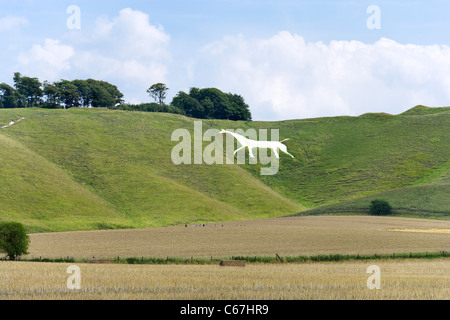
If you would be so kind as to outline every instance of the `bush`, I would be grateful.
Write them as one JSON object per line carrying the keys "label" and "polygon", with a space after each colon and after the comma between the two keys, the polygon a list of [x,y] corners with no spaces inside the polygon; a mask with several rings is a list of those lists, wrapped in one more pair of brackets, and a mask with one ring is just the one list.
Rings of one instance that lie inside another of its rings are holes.
{"label": "bush", "polygon": [[4,252],[8,256],[10,260],[16,260],[16,258],[24,254],[28,254],[28,246],[30,241],[29,237],[26,233],[24,226],[20,223],[11,222],[7,223],[0,223],[0,252]]}
{"label": "bush", "polygon": [[392,213],[392,208],[388,202],[383,200],[373,200],[375,201],[371,201],[370,210],[370,214],[373,215],[388,215]]}

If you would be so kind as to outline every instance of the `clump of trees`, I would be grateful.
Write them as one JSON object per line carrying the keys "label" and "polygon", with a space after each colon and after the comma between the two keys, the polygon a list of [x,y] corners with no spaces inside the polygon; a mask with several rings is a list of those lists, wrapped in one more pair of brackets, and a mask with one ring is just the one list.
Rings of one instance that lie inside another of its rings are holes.
{"label": "clump of trees", "polygon": [[383,200],[372,200],[371,203],[369,213],[372,215],[390,215],[392,212],[392,208],[390,204],[387,201]]}
{"label": "clump of trees", "polygon": [[181,91],[173,98],[171,105],[179,109],[183,110],[186,115],[192,117],[206,119],[217,119],[240,120],[251,120],[251,114],[248,106],[245,102],[242,96],[230,93],[225,93],[216,88],[207,88],[201,89],[194,87],[187,93]]}
{"label": "clump of trees", "polygon": [[203,119],[219,119],[238,120],[251,121],[252,119],[249,107],[245,102],[243,97],[239,95],[230,93],[225,93],[216,88],[208,88],[200,89],[193,86],[187,93],[180,90],[169,105],[165,104],[165,100],[168,87],[162,83],[156,83],[146,90],[153,99],[154,97],[155,103],[151,103],[134,105],[127,104],[117,107],[124,110],[132,110],[158,112],[165,112],[181,114],[191,117]]}
{"label": "clump of trees", "polygon": [[122,104],[115,109],[157,112],[163,112],[180,114],[201,119],[222,119],[251,121],[252,119],[249,107],[245,102],[243,97],[239,95],[230,93],[225,93],[216,88],[208,88],[200,89],[193,86],[188,93],[181,91],[178,92],[169,105],[165,104],[166,93],[168,89],[166,85],[162,83],[158,83],[151,86],[147,91],[155,101],[154,103],[132,104]]}
{"label": "clump of trees", "polygon": [[113,108],[123,103],[123,95],[116,86],[105,81],[101,81],[92,79],[82,80],[62,80],[51,83],[47,81],[41,83],[38,78],[23,76],[17,72],[13,76],[14,84],[14,88],[5,83],[0,83],[0,108],[27,108],[31,107],[52,108],[93,107]]}
{"label": "clump of trees", "polygon": [[155,101],[154,103],[131,104],[124,104],[123,95],[116,86],[104,81],[91,79],[83,80],[68,80],[62,79],[52,83],[45,81],[41,83],[38,78],[23,76],[17,71],[13,78],[14,83],[13,87],[5,83],[0,83],[0,108],[28,108],[32,107],[51,108],[94,107],[135,111],[161,112],[182,114],[191,117],[203,119],[220,119],[252,121],[249,107],[242,96],[230,93],[225,93],[216,88],[208,88],[200,89],[193,86],[188,93],[179,91],[170,104],[164,104],[169,88],[163,83],[155,83],[146,90]]}
{"label": "clump of trees", "polygon": [[10,260],[15,260],[20,256],[24,254],[28,254],[27,250],[29,245],[30,239],[26,232],[25,227],[21,223],[13,222],[4,222],[0,224],[0,252],[5,253]]}

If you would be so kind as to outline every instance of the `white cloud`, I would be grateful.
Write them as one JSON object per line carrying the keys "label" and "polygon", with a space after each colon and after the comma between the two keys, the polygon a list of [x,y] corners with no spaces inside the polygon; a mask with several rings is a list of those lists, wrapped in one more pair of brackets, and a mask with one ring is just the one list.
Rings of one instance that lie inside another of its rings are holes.
{"label": "white cloud", "polygon": [[119,12],[119,15],[111,20],[105,17],[97,18],[95,29],[90,37],[84,40],[84,47],[74,60],[74,65],[84,73],[90,73],[94,76],[101,76],[113,79],[118,78],[144,84],[148,87],[154,81],[165,81],[167,73],[166,63],[171,60],[168,48],[170,37],[161,26],[155,26],[150,23],[149,16],[143,12],[130,9],[124,9]]}
{"label": "white cloud", "polygon": [[149,16],[143,12],[127,8],[120,11],[118,16],[112,19],[111,21],[104,17],[97,20],[96,27],[93,38],[97,42],[114,50],[109,54],[124,58],[132,57],[137,59],[140,58],[155,58],[159,59],[164,58],[168,55],[167,46],[169,43],[170,37],[164,30],[162,26],[155,26],[150,23]]}
{"label": "white cloud", "polygon": [[16,29],[22,26],[28,25],[29,21],[24,17],[18,16],[5,16],[7,17],[0,18],[0,32],[3,31],[8,31]]}
{"label": "white cloud", "polygon": [[148,15],[140,11],[129,9],[122,9],[118,16],[111,19],[101,17],[97,19],[95,29],[90,37],[84,40],[84,45],[73,60],[73,65],[76,70],[88,77],[97,78],[115,83],[125,95],[125,101],[144,101],[148,100],[147,88],[152,84],[158,82],[167,82],[168,64],[171,58],[169,47],[170,37],[161,26],[152,25]]}
{"label": "white cloud", "polygon": [[165,82],[167,74],[167,64],[170,60],[170,54],[168,48],[170,37],[161,26],[152,25],[148,15],[140,11],[124,9],[119,12],[119,15],[111,19],[104,17],[98,18],[93,30],[82,29],[76,32],[68,32],[61,44],[59,40],[45,39],[44,44],[35,44],[26,52],[21,53],[18,57],[22,73],[37,75],[40,79],[52,81],[62,78],[72,79],[77,78],[92,78],[108,81],[116,85],[125,95],[125,99],[138,99],[147,96],[146,89],[155,82]]}
{"label": "white cloud", "polygon": [[380,112],[399,113],[417,104],[436,106],[449,105],[450,93],[450,48],[445,45],[424,46],[398,43],[392,40],[383,38],[372,44],[367,44],[357,41],[331,41],[328,45],[321,42],[308,43],[301,36],[284,31],[270,38],[264,39],[248,39],[241,35],[226,37],[220,41],[213,42],[202,48],[198,57],[192,80],[207,86],[215,86],[223,90],[241,94],[249,104],[255,119],[273,120],[341,115],[357,115],[367,112]]}
{"label": "white cloud", "polygon": [[46,80],[57,80],[60,73],[70,69],[70,59],[75,53],[73,48],[67,45],[63,45],[57,40],[49,39],[45,39],[43,46],[39,44],[33,45],[29,51],[20,54],[18,58],[20,63],[27,68],[27,72],[33,73]]}

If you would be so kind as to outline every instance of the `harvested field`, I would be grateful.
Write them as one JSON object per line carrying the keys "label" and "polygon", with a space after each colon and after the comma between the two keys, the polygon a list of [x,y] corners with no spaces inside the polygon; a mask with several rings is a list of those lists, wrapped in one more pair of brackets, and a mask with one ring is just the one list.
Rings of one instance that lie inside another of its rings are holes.
{"label": "harvested field", "polygon": [[245,261],[239,260],[223,260],[225,261],[220,261],[220,266],[232,266],[236,267],[237,266],[244,267],[245,265]]}
{"label": "harvested field", "polygon": [[410,229],[404,228],[406,229],[392,229],[392,231],[412,232],[416,232],[433,233],[437,233],[450,234],[450,229]]}
{"label": "harvested field", "polygon": [[450,228],[450,221],[432,220],[393,217],[353,216],[304,216],[297,217],[210,224],[204,227],[181,226],[145,229],[67,232],[57,233],[31,234],[30,255],[25,258],[35,258],[44,257],[49,258],[68,257],[94,259],[109,259],[117,257],[181,257],[186,258],[243,256],[248,255],[273,255],[277,253],[282,256],[329,254],[385,254],[398,253],[450,251],[450,238],[448,233],[426,232],[393,232],[392,229],[444,230]]}
{"label": "harvested field", "polygon": [[[448,299],[450,295],[450,263],[448,259],[420,260],[387,261],[323,263],[289,264],[250,264],[245,267],[221,267],[217,265],[144,265],[78,264],[81,271],[81,290],[68,290],[66,285],[69,274],[65,273],[70,264],[21,262],[0,262],[0,300],[11,299],[170,299],[194,300],[199,299],[217,300],[238,299],[337,299]],[[367,268],[374,264],[380,267],[381,289],[368,290],[367,285]]]}

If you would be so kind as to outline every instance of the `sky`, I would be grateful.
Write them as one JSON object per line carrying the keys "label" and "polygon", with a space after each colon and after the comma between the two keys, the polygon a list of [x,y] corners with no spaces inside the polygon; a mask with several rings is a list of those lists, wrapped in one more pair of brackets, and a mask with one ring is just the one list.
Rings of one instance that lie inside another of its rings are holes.
{"label": "sky", "polygon": [[117,86],[128,103],[140,103],[153,101],[146,91],[154,83],[163,82],[169,87],[167,103],[180,91],[187,91],[192,87],[205,88],[214,87],[226,92],[240,94],[249,106],[254,120],[269,121],[336,116],[356,116],[369,112],[382,112],[398,114],[418,104],[435,107],[450,106],[450,1],[439,0],[417,1],[359,1],[185,0],[170,1],[72,0],[0,0],[0,81],[12,85],[13,72],[51,82],[63,79],[94,79],[107,81]]}

